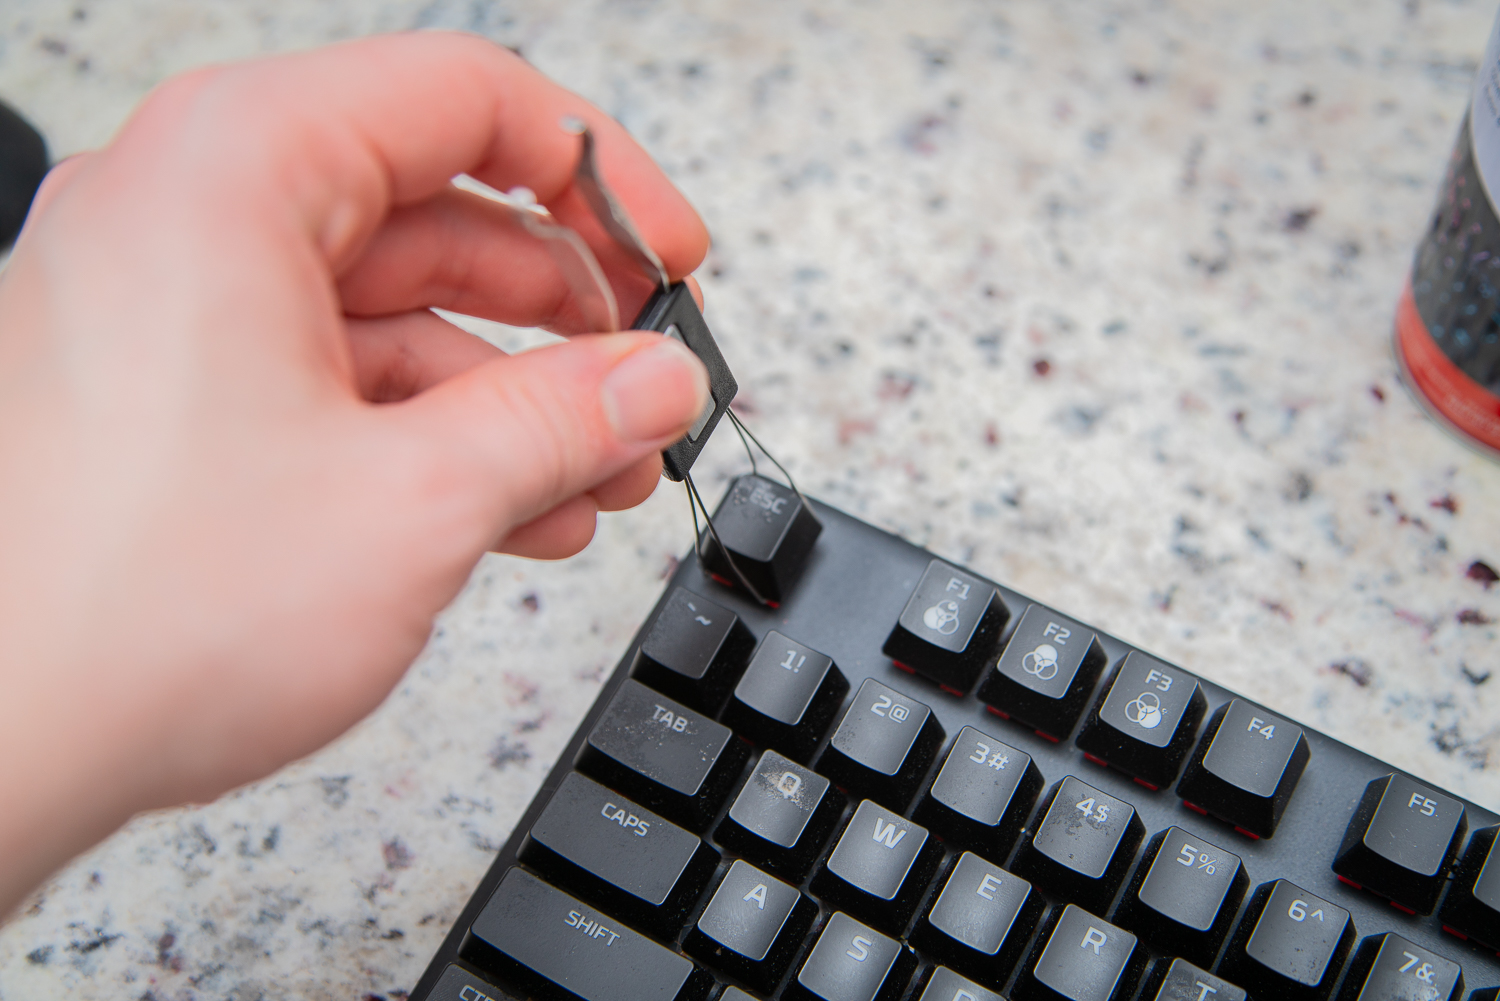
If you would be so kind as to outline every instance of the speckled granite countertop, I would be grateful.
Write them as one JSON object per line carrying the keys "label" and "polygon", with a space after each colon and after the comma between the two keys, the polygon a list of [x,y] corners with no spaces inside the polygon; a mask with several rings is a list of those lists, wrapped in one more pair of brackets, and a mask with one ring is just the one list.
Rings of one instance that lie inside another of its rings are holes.
{"label": "speckled granite countertop", "polygon": [[[1464,450],[1423,418],[1397,381],[1388,343],[1393,305],[1457,127],[1494,3],[1105,3],[497,2],[474,0],[273,0],[207,5],[190,0],[9,0],[0,34],[0,92],[40,122],[59,154],[102,142],[144,92],[167,74],[199,63],[417,25],[464,27],[507,43],[623,120],[703,210],[716,242],[703,274],[713,327],[741,382],[743,411],[810,492],[1489,806],[1500,807],[1500,595],[1479,565],[1500,568],[1500,466]],[[562,565],[487,559],[389,703],[337,745],[215,805],[143,817],[54,879],[0,935],[0,998],[403,998],[691,539],[683,497],[665,487],[642,510],[606,518],[588,552]],[[701,469],[712,494],[743,460],[722,434]]]}

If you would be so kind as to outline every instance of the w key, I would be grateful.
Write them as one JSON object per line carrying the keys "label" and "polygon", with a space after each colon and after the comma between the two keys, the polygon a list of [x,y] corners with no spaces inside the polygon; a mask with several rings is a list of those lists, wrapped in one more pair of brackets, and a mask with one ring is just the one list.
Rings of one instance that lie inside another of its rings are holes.
{"label": "w key", "polygon": [[903,930],[940,861],[943,851],[925,829],[868,800],[861,803],[813,883],[813,891],[837,907],[849,910],[898,934]]}

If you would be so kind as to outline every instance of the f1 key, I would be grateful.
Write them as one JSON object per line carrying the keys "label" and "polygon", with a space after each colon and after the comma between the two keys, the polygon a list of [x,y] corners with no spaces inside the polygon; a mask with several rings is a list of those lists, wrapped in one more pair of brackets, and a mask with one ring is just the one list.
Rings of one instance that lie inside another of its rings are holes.
{"label": "f1 key", "polygon": [[1252,838],[1271,838],[1310,758],[1310,747],[1300,727],[1242,699],[1234,699],[1213,714],[1176,789],[1189,808],[1216,816]]}
{"label": "f1 key", "polygon": [[929,563],[881,651],[899,665],[932,680],[949,691],[962,695],[969,691],[991,653],[1010,613],[994,586],[935,558]]}
{"label": "f1 key", "polygon": [[1349,824],[1332,867],[1342,881],[1385,897],[1399,906],[1423,915],[1432,913],[1468,826],[1464,804],[1397,773],[1370,781]]}

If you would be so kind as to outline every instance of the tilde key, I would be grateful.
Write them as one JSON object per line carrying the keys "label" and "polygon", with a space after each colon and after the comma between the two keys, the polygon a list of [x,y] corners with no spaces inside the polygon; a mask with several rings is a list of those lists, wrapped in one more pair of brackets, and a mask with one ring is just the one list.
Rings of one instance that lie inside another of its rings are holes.
{"label": "tilde key", "polygon": [[900,666],[926,677],[959,696],[967,693],[992,653],[1009,613],[995,586],[935,559],[930,562],[883,647],[883,652]]}
{"label": "tilde key", "polygon": [[1347,828],[1332,867],[1342,881],[1372,891],[1417,914],[1430,914],[1436,905],[1467,828],[1466,812],[1462,803],[1395,772],[1369,783]]}
{"label": "tilde key", "polygon": [[753,635],[734,612],[689,590],[676,587],[643,638],[632,669],[632,675],[655,690],[710,715],[717,715],[755,645]]}

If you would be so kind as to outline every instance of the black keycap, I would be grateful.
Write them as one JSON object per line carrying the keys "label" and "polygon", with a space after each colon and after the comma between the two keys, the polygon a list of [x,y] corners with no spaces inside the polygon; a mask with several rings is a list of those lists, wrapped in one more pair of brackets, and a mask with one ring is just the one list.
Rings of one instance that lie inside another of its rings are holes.
{"label": "black keycap", "polygon": [[828,780],[774,751],[765,751],[714,834],[720,844],[771,872],[800,884],[839,820],[845,801]]}
{"label": "black keycap", "polygon": [[945,732],[930,708],[873,679],[866,679],[852,700],[829,743],[817,761],[816,768],[852,795],[871,798],[901,812],[905,810],[941,747]]}
{"label": "black keycap", "polygon": [[828,729],[850,685],[831,658],[771,630],[760,643],[721,718],[738,731],[797,760],[807,762]]}
{"label": "black keycap", "polygon": [[1245,835],[1258,838],[1271,838],[1309,759],[1311,751],[1300,727],[1242,699],[1234,699],[1213,714],[1178,784],[1177,792],[1189,807],[1228,822]]}
{"label": "black keycap", "polygon": [[1461,967],[1456,964],[1425,949],[1394,933],[1366,937],[1356,950],[1339,996],[1340,1001],[1461,1001],[1464,983]]}
{"label": "black keycap", "polygon": [[1384,896],[1403,908],[1424,915],[1432,913],[1468,827],[1464,804],[1395,772],[1369,783],[1347,828],[1332,867],[1342,881]]}
{"label": "black keycap", "polygon": [[[766,603],[777,606],[795,584],[823,527],[802,498],[786,486],[756,474],[745,474],[736,479],[713,515],[714,529],[738,570]],[[720,583],[737,588],[744,587],[711,533],[701,535],[700,560],[707,571]]]}
{"label": "black keycap", "polygon": [[498,887],[464,936],[459,955],[466,961],[545,1001],[573,1001],[575,995],[587,1001],[704,1001],[714,981],[690,961],[520,868],[507,870]]}
{"label": "black keycap", "polygon": [[757,999],[737,987],[731,985],[726,988],[723,994],[722,993],[716,1001],[757,1001]]}
{"label": "black keycap", "polygon": [[942,966],[938,966],[932,969],[918,997],[918,1001],[1006,1001],[1001,995],[994,993]]}
{"label": "black keycap", "polygon": [[544,874],[552,882],[593,903],[634,926],[671,938],[711,876],[719,857],[696,836],[613,791],[578,774],[567,775],[531,829],[519,852],[520,859]]}
{"label": "black keycap", "polygon": [[754,636],[734,612],[682,587],[675,588],[643,638],[631,674],[651,688],[709,715],[718,714],[754,647]]}
{"label": "black keycap", "polygon": [[1046,607],[1032,603],[1022,615],[996,665],[980,687],[977,695],[995,714],[1024,723],[1049,740],[1061,741],[1072,731],[1107,660],[1105,653],[1091,629]]}
{"label": "black keycap", "polygon": [[1043,888],[1101,913],[1107,910],[1144,836],[1144,827],[1132,806],[1070,775],[1052,787],[1039,810],[1042,816],[1033,837],[1023,843],[1013,866],[1016,872]]}
{"label": "black keycap", "polygon": [[944,838],[996,861],[1007,858],[1043,786],[1043,778],[1029,755],[974,727],[965,726],[956,738],[938,774],[917,808],[916,819]]}
{"label": "black keycap", "polygon": [[798,953],[817,913],[817,907],[794,887],[764,873],[740,859],[734,862],[684,942],[685,949],[700,961],[765,992],[773,989]]}
{"label": "black keycap", "polygon": [[1010,613],[993,585],[936,559],[930,562],[883,647],[883,652],[900,666],[933,681],[956,695],[966,695],[993,652],[1002,629]]}
{"label": "black keycap", "polygon": [[1240,857],[1176,826],[1152,837],[1123,897],[1115,921],[1136,932],[1141,938],[1165,952],[1177,954],[1203,966],[1210,966],[1227,934],[1250,882]]}
{"label": "black keycap", "polygon": [[1033,952],[1014,988],[1013,997],[1019,1001],[1121,1001],[1129,996],[1145,960],[1144,950],[1138,949],[1136,936],[1072,904],[1053,911],[1039,933]]}
{"label": "black keycap", "polygon": [[507,995],[501,989],[490,984],[483,979],[454,964],[449,964],[427,997],[429,1001],[505,1001]]}
{"label": "black keycap", "polygon": [[942,850],[926,829],[868,800],[861,802],[812,883],[813,891],[830,903],[897,934],[902,932],[941,861]]}
{"label": "black keycap", "polygon": [[1140,995],[1140,1001],[1246,1001],[1247,995],[1244,990],[1181,959],[1164,958],[1156,962],[1147,977]]}
{"label": "black keycap", "polygon": [[1220,964],[1223,975],[1244,987],[1252,996],[1303,1001],[1328,998],[1357,932],[1348,911],[1316,896],[1284,879],[1258,886]]}
{"label": "black keycap", "polygon": [[579,769],[693,831],[702,831],[714,817],[749,755],[749,749],[729,729],[631,679],[625,679],[589,736],[578,758]]}
{"label": "black keycap", "polygon": [[1500,1001],[1500,987],[1496,987],[1487,989],[1474,991],[1469,997],[1469,1001]]}
{"label": "black keycap", "polygon": [[921,918],[912,934],[912,942],[937,959],[977,981],[999,989],[1016,964],[1043,909],[1043,900],[1027,881],[968,851],[959,857],[928,913]]}
{"label": "black keycap", "polygon": [[795,1001],[894,1001],[901,996],[916,965],[916,955],[900,942],[881,934],[840,911],[828,920],[797,976],[789,983],[784,996]]}
{"label": "black keycap", "polygon": [[1450,888],[1439,913],[1444,929],[1461,938],[1471,939],[1500,952],[1500,852],[1497,826],[1477,830],[1454,873]]}
{"label": "black keycap", "polygon": [[1197,677],[1135,650],[1128,654],[1085,719],[1075,743],[1091,761],[1120,769],[1153,790],[1172,784],[1206,711],[1206,700]]}

